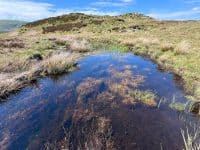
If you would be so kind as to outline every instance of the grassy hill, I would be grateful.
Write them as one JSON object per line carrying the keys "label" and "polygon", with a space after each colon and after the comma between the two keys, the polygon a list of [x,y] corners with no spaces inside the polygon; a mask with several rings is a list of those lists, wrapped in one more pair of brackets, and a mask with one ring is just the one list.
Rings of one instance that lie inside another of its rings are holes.
{"label": "grassy hill", "polygon": [[[18,46],[18,50],[9,50],[9,56],[6,48],[3,48],[0,55],[0,70],[4,69],[5,71],[6,66],[12,67],[12,71],[16,71],[19,67],[21,70],[24,66],[24,62],[31,56],[36,53],[45,57],[51,53],[61,45],[67,47],[75,40],[83,41],[84,40],[90,43],[92,51],[99,48],[110,49],[120,49],[123,51],[130,51],[136,54],[151,58],[166,70],[170,71],[182,78],[184,87],[188,93],[198,99],[200,99],[200,71],[198,66],[200,66],[200,55],[199,51],[200,43],[199,41],[200,37],[200,21],[159,21],[153,18],[140,14],[133,13],[116,16],[102,16],[88,15],[77,13],[49,18],[26,24],[18,30],[13,32],[0,35],[0,38],[12,38],[8,43],[15,42]],[[74,42],[77,44],[71,45],[81,44],[87,42]],[[18,62],[16,65],[15,61],[17,57]],[[6,54],[7,60],[3,59]],[[14,64],[12,65],[8,65],[6,64]]]}
{"label": "grassy hill", "polygon": [[22,25],[26,23],[27,22],[22,21],[10,20],[0,20],[0,32],[5,32],[10,31],[16,28],[21,26]]}

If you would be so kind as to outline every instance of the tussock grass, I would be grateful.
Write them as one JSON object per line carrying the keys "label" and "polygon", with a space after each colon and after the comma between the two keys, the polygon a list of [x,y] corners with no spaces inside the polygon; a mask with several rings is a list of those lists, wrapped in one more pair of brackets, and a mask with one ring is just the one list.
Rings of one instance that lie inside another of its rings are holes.
{"label": "tussock grass", "polygon": [[186,54],[190,53],[191,45],[188,41],[184,40],[182,41],[176,45],[175,49],[175,53],[178,54]]}
{"label": "tussock grass", "polygon": [[27,62],[25,57],[18,58],[17,56],[11,55],[0,55],[1,59],[0,60],[0,72],[4,72],[11,73],[16,71],[17,70],[19,71],[26,70],[26,69],[28,66],[28,62]]}
{"label": "tussock grass", "polygon": [[170,51],[174,51],[174,45],[173,44],[164,42],[165,43],[161,43],[161,47],[160,45],[162,51],[165,52]]}
{"label": "tussock grass", "polygon": [[85,52],[91,50],[91,46],[89,42],[85,39],[77,39],[79,40],[74,40],[68,44],[66,48],[69,50],[76,52]]}
{"label": "tussock grass", "polygon": [[69,71],[69,67],[71,69],[73,69],[73,67],[74,67],[76,63],[75,62],[78,58],[79,56],[78,55],[74,55],[73,57],[68,53],[59,53],[61,54],[53,55],[53,56],[48,58],[41,63],[41,68],[43,68],[43,72],[46,74],[50,75],[54,75]]}
{"label": "tussock grass", "polygon": [[19,81],[15,81],[14,79],[8,79],[0,82],[0,93],[1,97],[3,97],[7,95],[10,91],[13,91],[18,89],[22,86],[21,85]]}
{"label": "tussock grass", "polygon": [[56,54],[52,56],[47,58],[39,63],[35,64],[30,70],[22,72],[23,73],[18,73],[8,76],[1,74],[0,75],[1,79],[0,84],[0,99],[2,96],[2,98],[8,95],[8,94],[19,90],[28,84],[32,81],[36,80],[39,76],[40,77],[48,75],[55,75],[60,74],[66,72],[70,72],[75,69],[77,59],[81,56],[77,54],[61,53],[60,54]]}

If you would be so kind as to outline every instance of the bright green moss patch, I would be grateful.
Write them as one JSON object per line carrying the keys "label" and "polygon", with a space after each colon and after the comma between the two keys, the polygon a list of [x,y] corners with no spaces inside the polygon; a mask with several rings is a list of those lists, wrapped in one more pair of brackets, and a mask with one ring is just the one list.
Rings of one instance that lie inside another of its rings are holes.
{"label": "bright green moss patch", "polygon": [[181,112],[184,111],[185,111],[185,109],[186,105],[182,103],[176,102],[172,102],[169,106],[170,108]]}
{"label": "bright green moss patch", "polygon": [[134,90],[129,92],[130,96],[144,104],[150,106],[157,106],[156,97],[156,95],[150,91],[142,91],[138,90]]}

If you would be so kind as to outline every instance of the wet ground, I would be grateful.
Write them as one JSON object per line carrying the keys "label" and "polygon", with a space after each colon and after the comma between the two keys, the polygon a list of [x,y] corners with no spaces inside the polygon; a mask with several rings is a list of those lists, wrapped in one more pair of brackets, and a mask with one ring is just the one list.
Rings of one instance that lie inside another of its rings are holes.
{"label": "wet ground", "polygon": [[162,149],[167,150],[182,150],[184,146],[181,134],[181,129],[185,129],[185,127],[199,122],[198,117],[184,112],[179,112],[170,108],[169,105],[175,99],[179,102],[185,103],[187,100],[176,76],[160,70],[157,65],[148,60],[142,58],[129,53],[125,54],[113,53],[106,52],[88,56],[79,61],[79,68],[73,73],[55,77],[41,79],[36,83],[29,86],[18,93],[7,98],[6,102],[0,104],[0,149],[22,150],[26,149],[115,149],[158,150]]}

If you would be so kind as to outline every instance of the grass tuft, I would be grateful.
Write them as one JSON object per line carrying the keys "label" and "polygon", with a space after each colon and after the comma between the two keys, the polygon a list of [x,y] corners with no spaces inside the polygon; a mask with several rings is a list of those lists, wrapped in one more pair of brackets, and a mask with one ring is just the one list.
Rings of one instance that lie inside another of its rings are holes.
{"label": "grass tuft", "polygon": [[130,93],[129,93],[131,97],[135,97],[133,98],[143,103],[144,104],[145,104],[149,106],[157,106],[156,97],[156,95],[150,91],[144,91],[136,90],[132,90],[134,91],[130,91]]}
{"label": "grass tuft", "polygon": [[175,49],[175,53],[178,54],[189,54],[190,53],[191,45],[188,41],[182,40],[184,41],[182,41],[176,45]]}
{"label": "grass tuft", "polygon": [[197,141],[200,137],[199,138],[200,134],[200,127],[198,126],[193,128],[193,132],[189,132],[189,130],[187,127],[185,132],[182,128],[181,130],[181,134],[183,138],[185,150],[199,150],[200,148],[200,143]]}

